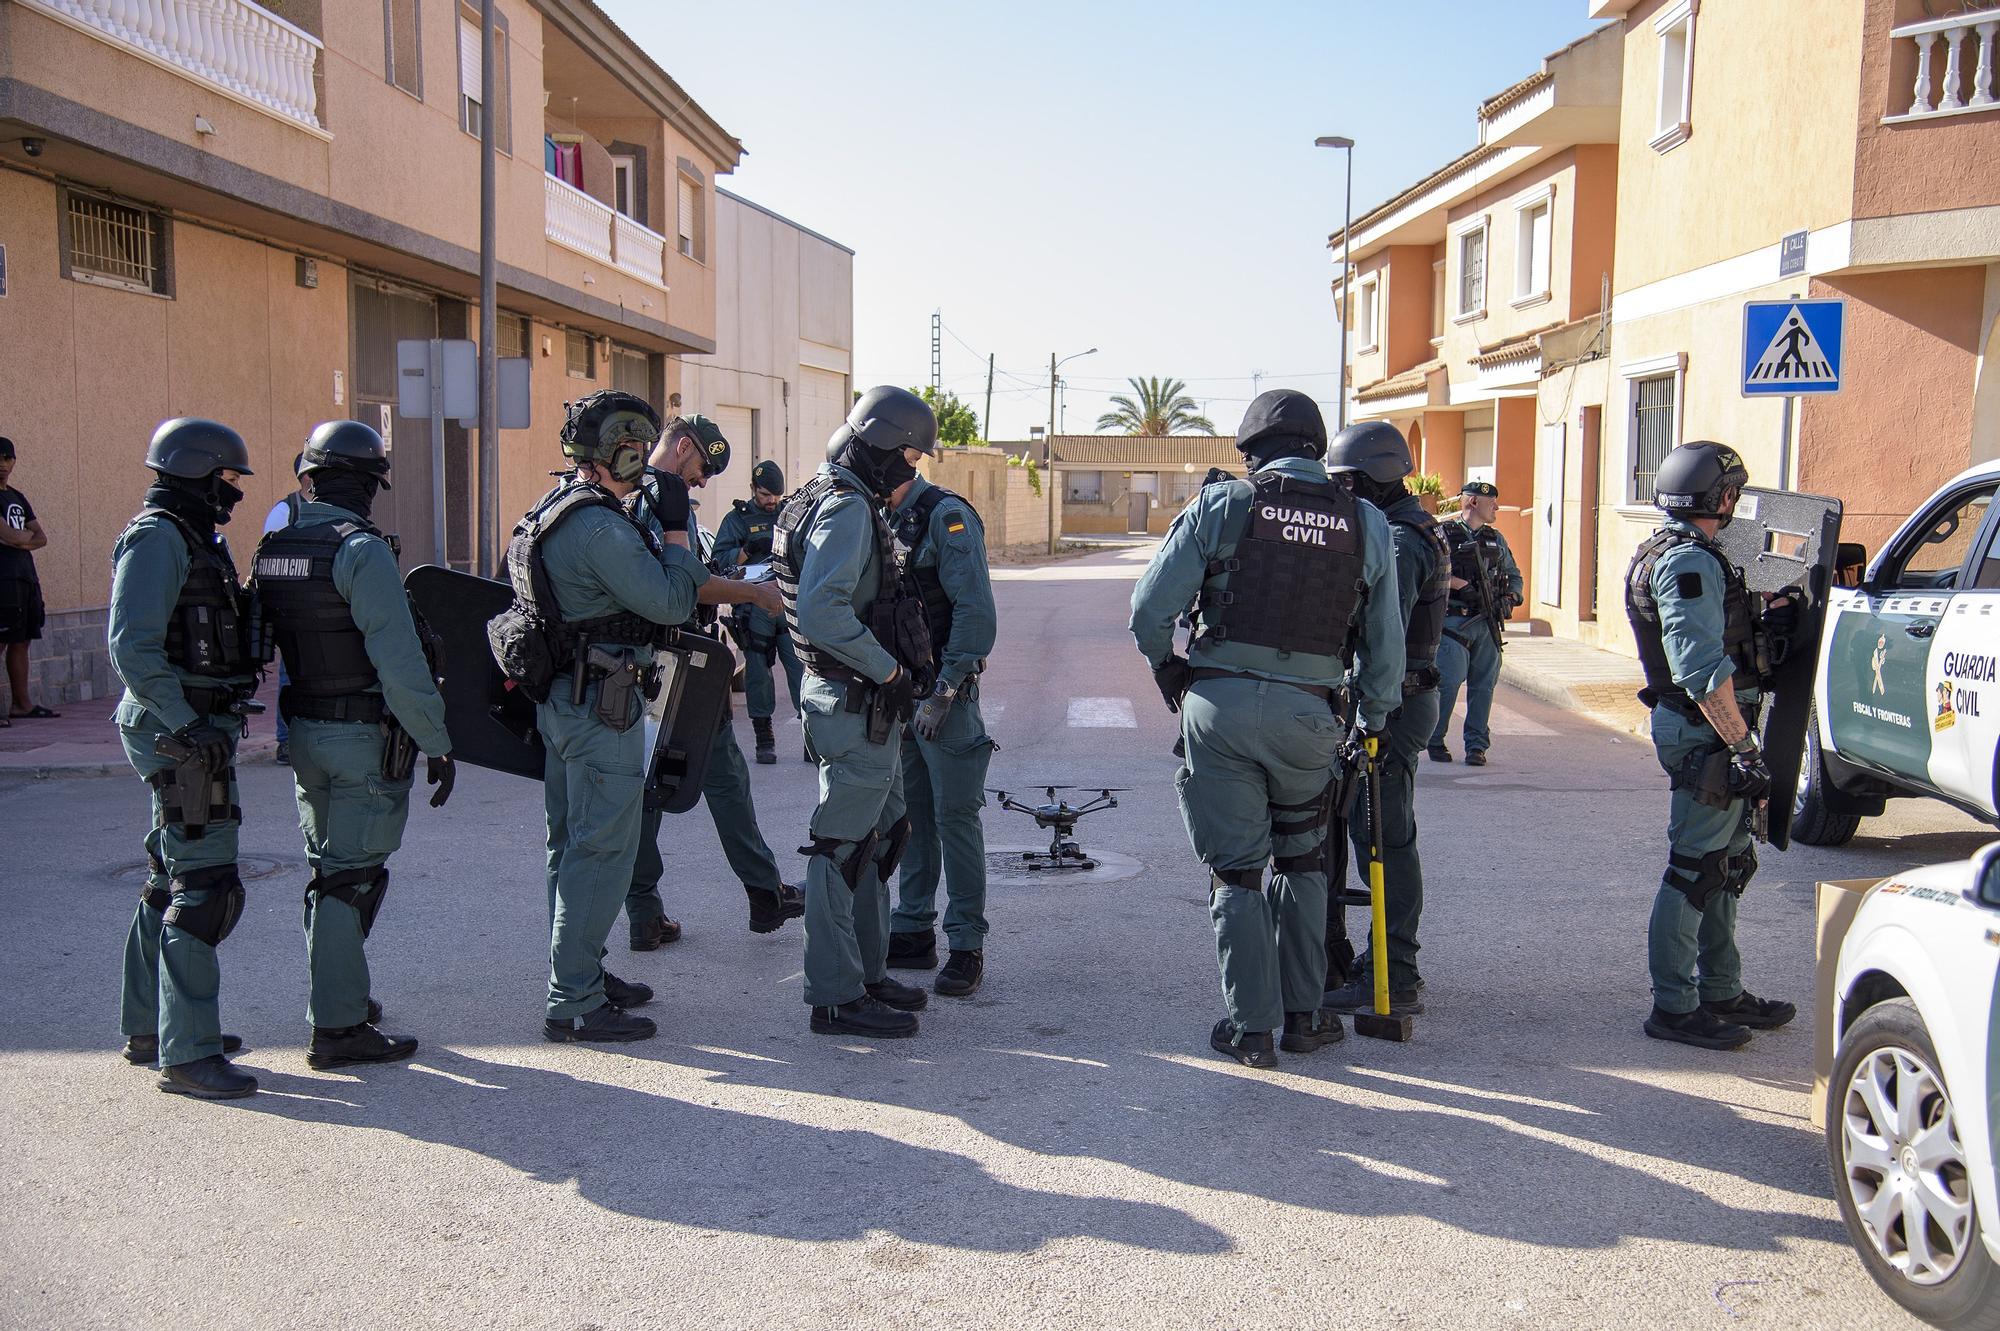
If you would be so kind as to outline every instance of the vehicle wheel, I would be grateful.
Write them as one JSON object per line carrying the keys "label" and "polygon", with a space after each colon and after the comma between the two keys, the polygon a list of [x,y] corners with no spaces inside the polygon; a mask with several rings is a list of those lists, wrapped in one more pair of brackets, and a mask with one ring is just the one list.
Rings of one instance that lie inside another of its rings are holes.
{"label": "vehicle wheel", "polygon": [[1828,1091],[1826,1130],[1834,1193],[1850,1237],[1870,1275],[1897,1302],[1920,1318],[1953,1331],[2000,1330],[2000,1271],[1985,1249],[1950,1094],[1940,1075],[1934,1045],[1913,1002],[1899,997],[1867,1009],[1843,1036]]}
{"label": "vehicle wheel", "polygon": [[1845,845],[1854,837],[1861,821],[1860,815],[1836,813],[1827,806],[1826,798],[1830,783],[1822,757],[1815,714],[1808,718],[1807,742],[1793,805],[1791,839],[1802,844],[1828,847]]}

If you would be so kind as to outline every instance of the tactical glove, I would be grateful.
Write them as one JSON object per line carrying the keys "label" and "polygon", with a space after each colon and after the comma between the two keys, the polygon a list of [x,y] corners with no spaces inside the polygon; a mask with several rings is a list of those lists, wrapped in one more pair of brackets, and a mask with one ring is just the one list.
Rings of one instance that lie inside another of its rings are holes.
{"label": "tactical glove", "polygon": [[899,667],[896,674],[889,680],[878,686],[882,696],[881,702],[891,717],[899,721],[907,719],[911,716],[914,706],[914,690],[909,672]]}
{"label": "tactical glove", "polygon": [[194,755],[211,775],[217,775],[227,770],[231,763],[232,743],[229,732],[206,720],[198,720],[175,732],[175,738],[194,750]]}
{"label": "tactical glove", "polygon": [[1727,788],[1731,798],[1754,802],[1764,800],[1771,791],[1773,780],[1760,748],[1753,747],[1745,751],[1733,754],[1727,776]]}
{"label": "tactical glove", "polygon": [[663,530],[669,532],[688,532],[690,525],[691,508],[688,485],[674,472],[654,471],[658,494],[655,509]]}
{"label": "tactical glove", "polygon": [[1783,589],[1763,609],[1762,622],[1772,644],[1774,664],[1782,662],[1798,644],[1797,640],[1802,629],[1805,594],[1802,588],[1794,586]]}
{"label": "tactical glove", "polygon": [[940,681],[917,708],[913,721],[913,727],[918,737],[927,741],[935,741],[942,730],[957,696],[957,690]]}
{"label": "tactical glove", "polygon": [[426,784],[438,787],[429,800],[430,808],[440,808],[444,806],[452,794],[455,784],[455,763],[450,755],[426,757]]}
{"label": "tactical glove", "polygon": [[1186,659],[1177,655],[1171,655],[1152,671],[1154,680],[1170,712],[1178,713],[1182,699],[1191,682],[1192,668]]}

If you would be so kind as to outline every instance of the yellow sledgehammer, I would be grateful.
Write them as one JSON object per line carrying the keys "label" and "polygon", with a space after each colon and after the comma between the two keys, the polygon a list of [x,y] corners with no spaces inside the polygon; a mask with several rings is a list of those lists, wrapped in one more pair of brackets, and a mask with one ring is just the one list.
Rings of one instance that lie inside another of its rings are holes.
{"label": "yellow sledgehammer", "polygon": [[1390,1015],[1383,859],[1383,824],[1378,756],[1380,740],[1372,735],[1365,739],[1369,850],[1368,874],[1371,914],[1371,947],[1374,1011],[1354,1014],[1354,1029],[1357,1035],[1399,1042],[1413,1039],[1413,1017]]}

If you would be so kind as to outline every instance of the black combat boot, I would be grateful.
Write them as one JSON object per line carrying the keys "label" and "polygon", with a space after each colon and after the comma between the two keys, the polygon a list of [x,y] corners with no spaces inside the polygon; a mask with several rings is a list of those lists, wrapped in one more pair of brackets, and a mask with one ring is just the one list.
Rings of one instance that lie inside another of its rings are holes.
{"label": "black combat boot", "polygon": [[1483,749],[1468,749],[1464,761],[1466,766],[1484,766],[1488,765],[1487,751]]}
{"label": "black combat boot", "polygon": [[1454,761],[1453,755],[1449,749],[1443,742],[1428,745],[1426,751],[1428,757],[1432,762],[1449,763]]}
{"label": "black combat boot", "polygon": [[633,1008],[652,1001],[654,994],[650,987],[642,983],[624,981],[605,970],[603,974],[603,987],[607,1002],[621,1008]]}
{"label": "black combat boot", "polygon": [[1277,1061],[1271,1032],[1240,1032],[1225,1018],[1216,1024],[1211,1033],[1211,1048],[1251,1067],[1267,1069],[1277,1067]]}
{"label": "black combat boot", "polygon": [[1323,1007],[1313,1012],[1287,1013],[1279,1046],[1287,1052],[1304,1053],[1339,1042],[1344,1038],[1345,1030],[1338,1016]]}
{"label": "black combat boot", "polygon": [[930,931],[920,932],[891,932],[889,939],[886,963],[889,968],[925,970],[935,969],[938,965],[935,933]]}
{"label": "black combat boot", "polygon": [[1653,1038],[1677,1042],[1714,1050],[1734,1050],[1749,1042],[1752,1037],[1750,1029],[1733,1021],[1726,1021],[1706,1007],[1697,1007],[1694,1011],[1684,1014],[1667,1013],[1655,1006],[1643,1025],[1644,1033]]}
{"label": "black combat boot", "polygon": [[[1348,984],[1323,994],[1322,1008],[1339,1013],[1371,1013],[1375,1012],[1373,978],[1368,971],[1362,970]],[[1392,986],[1389,992],[1389,1015],[1395,1017],[1422,1015],[1424,1007],[1416,987],[1400,988]]]}
{"label": "black combat boot", "polygon": [[760,765],[776,765],[775,741],[772,717],[751,718],[755,740],[755,762]]}
{"label": "black combat boot", "polygon": [[978,989],[983,979],[983,949],[969,950],[951,949],[946,963],[934,983],[934,991],[942,996],[968,997]]}
{"label": "black combat boot", "polygon": [[158,1082],[159,1089],[165,1092],[212,1100],[240,1098],[253,1094],[259,1088],[255,1077],[237,1069],[220,1054],[165,1067]]}
{"label": "black combat boot", "polygon": [[664,917],[632,927],[629,936],[629,948],[634,951],[643,952],[655,950],[679,940],[682,935],[681,925],[669,918]]}
{"label": "black combat boot", "polygon": [[[158,1038],[156,1034],[129,1036],[121,1054],[127,1062],[136,1065],[148,1065],[156,1062],[158,1055]],[[220,1036],[223,1054],[233,1054],[241,1050],[243,1042],[240,1036],[225,1033]]]}
{"label": "black combat boot", "polygon": [[800,887],[781,883],[776,890],[745,887],[749,900],[749,926],[752,933],[765,934],[778,930],[786,921],[804,916],[805,906]]}
{"label": "black combat boot", "polygon": [[[1724,1022],[1739,1025],[1753,1030],[1773,1030],[1783,1027],[1796,1017],[1796,1006],[1790,1002],[1757,998],[1746,991],[1741,991],[1734,998],[1723,1001],[1703,1002],[1702,1008]],[[224,1037],[226,1049],[228,1037]]]}
{"label": "black combat boot", "polygon": [[387,1036],[369,1023],[343,1028],[314,1027],[307,1057],[308,1065],[317,1071],[353,1064],[390,1062],[405,1058],[415,1052],[419,1043],[415,1038]]}
{"label": "black combat boot", "polygon": [[867,995],[855,1001],[835,1006],[814,1006],[811,1013],[810,1030],[822,1034],[842,1034],[883,1039],[912,1037],[918,1032],[918,1020],[913,1013],[895,1010]]}
{"label": "black combat boot", "polygon": [[366,1016],[366,1022],[370,1025],[379,1025],[383,1018],[383,1006],[371,996],[367,999]]}
{"label": "black combat boot", "polygon": [[886,978],[865,986],[869,997],[886,1006],[904,1012],[913,1012],[923,1009],[927,1004],[928,994],[921,988],[904,984],[891,978]]}
{"label": "black combat boot", "polygon": [[608,1002],[583,1016],[561,1020],[547,1019],[544,1024],[545,1038],[552,1042],[584,1042],[595,1043],[628,1042],[651,1038],[658,1032],[655,1023],[647,1018],[630,1015],[615,1003]]}

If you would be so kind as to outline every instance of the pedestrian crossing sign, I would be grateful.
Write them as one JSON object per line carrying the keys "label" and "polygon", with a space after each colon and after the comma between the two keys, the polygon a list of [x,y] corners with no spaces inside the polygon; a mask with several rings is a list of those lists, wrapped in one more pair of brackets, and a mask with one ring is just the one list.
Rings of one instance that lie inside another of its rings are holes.
{"label": "pedestrian crossing sign", "polygon": [[1742,390],[1744,396],[1774,396],[1835,393],[1840,390],[1844,327],[1845,301],[1838,299],[1751,301],[1745,303]]}

